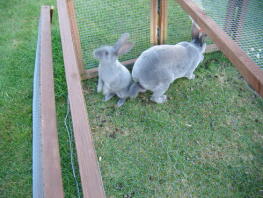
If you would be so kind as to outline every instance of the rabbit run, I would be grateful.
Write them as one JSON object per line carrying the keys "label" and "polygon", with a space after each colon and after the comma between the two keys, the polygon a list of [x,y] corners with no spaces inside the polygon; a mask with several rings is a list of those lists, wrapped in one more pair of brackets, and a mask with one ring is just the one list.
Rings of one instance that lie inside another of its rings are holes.
{"label": "rabbit run", "polygon": [[128,91],[132,81],[130,72],[127,68],[118,61],[118,56],[122,55],[126,53],[133,48],[133,43],[128,41],[129,35],[128,33],[123,33],[119,39],[113,46],[104,46],[97,49],[93,52],[95,58],[99,60],[100,63],[98,69],[98,78],[97,93],[102,92],[105,97],[104,100],[107,101],[111,99],[116,94],[119,98],[117,105],[119,107],[124,104],[126,99],[129,95]]}
{"label": "rabbit run", "polygon": [[167,99],[165,93],[168,89],[171,83],[178,78],[185,77],[189,79],[195,79],[194,71],[197,67],[204,57],[203,54],[205,50],[206,46],[203,39],[207,36],[202,32],[201,33],[199,26],[193,21],[192,28],[192,42],[181,42],[175,45],[164,45],[154,46],[143,52],[139,57],[135,63],[132,72],[132,76],[134,83],[130,87],[129,91],[130,93],[130,97],[135,98],[139,92],[143,92],[149,90],[153,92],[153,95],[151,96],[151,100],[157,103],[164,103]]}

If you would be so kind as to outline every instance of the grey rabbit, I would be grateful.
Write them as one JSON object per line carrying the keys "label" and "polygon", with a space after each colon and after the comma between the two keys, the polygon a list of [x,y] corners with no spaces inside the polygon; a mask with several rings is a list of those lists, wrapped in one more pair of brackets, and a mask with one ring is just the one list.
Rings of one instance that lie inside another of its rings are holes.
{"label": "grey rabbit", "polygon": [[196,77],[193,73],[199,64],[204,58],[203,54],[207,45],[204,42],[206,35],[205,33],[201,32],[199,27],[194,21],[192,24],[192,42],[181,42],[175,45],[162,45],[154,46],[148,49],[142,53],[136,61],[133,68],[132,72],[133,84],[131,85],[129,90],[131,98],[135,98],[139,92],[143,92],[149,90],[153,92],[153,95],[151,96],[151,100],[157,103],[164,103],[167,99],[165,93],[168,89],[171,83],[178,78],[185,77],[189,79],[193,79]]}
{"label": "grey rabbit", "polygon": [[130,71],[123,65],[118,61],[117,57],[126,53],[131,49],[132,49],[134,44],[132,42],[128,41],[129,35],[128,33],[123,33],[119,39],[113,46],[103,46],[97,49],[95,49],[93,53],[95,58],[99,60],[100,63],[98,69],[98,78],[97,93],[102,92],[105,97],[104,100],[107,101],[111,99],[116,94],[119,98],[117,105],[118,107],[122,106],[125,102],[129,95],[128,91],[132,81]]}

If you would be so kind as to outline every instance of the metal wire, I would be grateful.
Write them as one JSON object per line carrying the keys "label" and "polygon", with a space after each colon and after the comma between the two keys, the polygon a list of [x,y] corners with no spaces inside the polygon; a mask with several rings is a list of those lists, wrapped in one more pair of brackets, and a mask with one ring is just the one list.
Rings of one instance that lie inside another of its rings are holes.
{"label": "metal wire", "polygon": [[[66,115],[64,119],[64,124],[66,128],[68,136],[69,147],[70,151],[70,155],[71,165],[72,173],[74,178],[77,194],[78,198],[82,197],[81,196],[80,193],[80,189],[78,181],[76,174],[76,170],[74,162],[74,156],[73,141],[72,124],[70,114],[70,109],[69,100],[67,97],[67,111]],[[66,122],[70,122],[69,124]]]}
{"label": "metal wire", "polygon": [[41,33],[40,35],[41,29],[41,20],[39,20],[38,32],[38,36],[36,52],[35,63],[34,73],[33,86],[33,94],[32,115],[32,133],[33,138],[32,149],[32,162],[33,160],[32,167],[32,193],[33,193],[32,197],[35,198],[39,198],[44,197],[43,190],[43,176],[41,162],[41,128],[40,126],[41,122],[40,113],[41,115],[40,108],[40,49]]}
{"label": "metal wire", "polygon": [[263,12],[263,1],[253,0],[194,0],[205,12],[209,16],[239,45],[256,64],[263,69]]}
{"label": "metal wire", "polygon": [[113,45],[117,40],[121,34],[126,32],[130,33],[131,39],[135,43],[135,47],[126,55],[119,57],[121,61],[132,59],[138,57],[141,52],[150,47],[150,0],[138,0],[128,1],[120,0],[116,1],[110,0],[74,0],[74,4],[76,13],[77,23],[80,35],[81,44],[84,61],[86,68],[96,67],[98,63],[92,56],[92,51],[102,45]]}
{"label": "metal wire", "polygon": [[175,44],[182,41],[190,41],[191,39],[191,21],[189,17],[175,0],[168,0],[168,33],[166,43],[169,44]]}

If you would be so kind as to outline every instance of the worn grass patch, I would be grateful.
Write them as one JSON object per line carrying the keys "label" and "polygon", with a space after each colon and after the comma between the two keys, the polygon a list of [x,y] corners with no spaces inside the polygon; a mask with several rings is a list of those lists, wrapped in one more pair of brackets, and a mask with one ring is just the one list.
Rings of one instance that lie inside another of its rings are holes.
{"label": "worn grass patch", "polygon": [[86,95],[88,111],[97,153],[101,160],[100,165],[105,186],[108,197],[221,197],[259,197],[263,182],[262,166],[263,120],[263,100],[255,96],[238,73],[221,53],[207,54],[205,60],[195,73],[197,78],[193,80],[181,79],[176,80],[169,89],[167,93],[169,100],[166,104],[158,105],[149,101],[150,93],[142,94],[137,98],[129,101],[121,108],[115,108],[116,98],[108,102],[102,102],[103,95],[96,93],[96,79],[86,81],[84,84]]}

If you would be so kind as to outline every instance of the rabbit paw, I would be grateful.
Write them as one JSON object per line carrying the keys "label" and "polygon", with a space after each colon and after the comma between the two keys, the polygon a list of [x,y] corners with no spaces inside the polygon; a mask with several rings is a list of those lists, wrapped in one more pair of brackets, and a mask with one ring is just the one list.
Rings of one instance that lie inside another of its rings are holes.
{"label": "rabbit paw", "polygon": [[120,98],[117,103],[117,107],[120,107],[125,103],[126,99],[124,98]]}
{"label": "rabbit paw", "polygon": [[97,93],[103,92],[102,91],[102,87],[98,86],[97,89]]}
{"label": "rabbit paw", "polygon": [[104,100],[105,102],[110,100],[115,94],[110,93],[112,94],[105,95]]}
{"label": "rabbit paw", "polygon": [[192,74],[186,78],[190,79],[188,80],[195,79],[195,74]]}
{"label": "rabbit paw", "polygon": [[167,101],[167,96],[165,95],[163,95],[159,97],[151,97],[151,100],[159,104],[163,103]]}

